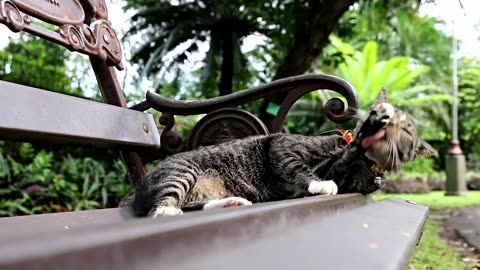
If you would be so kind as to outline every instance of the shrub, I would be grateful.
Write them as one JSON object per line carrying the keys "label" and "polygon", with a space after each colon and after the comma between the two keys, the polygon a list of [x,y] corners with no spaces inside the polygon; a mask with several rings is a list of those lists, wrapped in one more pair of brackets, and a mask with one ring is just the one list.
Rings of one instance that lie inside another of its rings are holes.
{"label": "shrub", "polygon": [[470,171],[466,173],[467,184],[467,188],[470,190],[480,190],[480,173],[472,171]]}
{"label": "shrub", "polygon": [[389,180],[384,182],[380,190],[381,192],[390,193],[412,193],[417,194],[428,193],[432,191],[431,187],[427,183],[426,178],[417,177],[413,179],[398,178],[394,180]]}
{"label": "shrub", "polygon": [[426,175],[430,174],[434,172],[434,159],[430,158],[418,158],[413,161],[408,162],[403,165],[401,169],[402,172],[419,173],[425,174]]}
{"label": "shrub", "polygon": [[112,161],[106,162],[88,157],[74,157],[70,154],[42,149],[37,151],[31,143],[21,143],[18,151],[6,150],[5,143],[0,141],[0,216],[9,216],[29,214],[57,212],[111,207],[115,207],[121,197],[128,192],[129,186],[126,177],[126,170],[119,158]]}

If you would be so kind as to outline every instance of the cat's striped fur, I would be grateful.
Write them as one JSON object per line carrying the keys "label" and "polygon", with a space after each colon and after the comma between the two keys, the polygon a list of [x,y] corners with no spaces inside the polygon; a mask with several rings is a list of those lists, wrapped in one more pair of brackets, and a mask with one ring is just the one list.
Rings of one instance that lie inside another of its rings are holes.
{"label": "cat's striped fur", "polygon": [[425,156],[433,155],[435,151],[424,146],[418,137],[411,121],[406,115],[389,104],[383,102],[381,94],[377,102],[364,122],[360,124],[355,132],[355,139],[351,146],[347,144],[341,136],[310,136],[279,134],[256,136],[224,143],[174,155],[168,158],[158,167],[147,174],[135,187],[133,209],[137,215],[149,215],[153,216],[181,214],[181,209],[200,209],[214,207],[221,207],[302,197],[314,194],[332,194],[350,192],[371,193],[379,188],[374,179],[380,175],[370,169],[375,162],[388,169],[398,168],[402,164],[420,155]]}

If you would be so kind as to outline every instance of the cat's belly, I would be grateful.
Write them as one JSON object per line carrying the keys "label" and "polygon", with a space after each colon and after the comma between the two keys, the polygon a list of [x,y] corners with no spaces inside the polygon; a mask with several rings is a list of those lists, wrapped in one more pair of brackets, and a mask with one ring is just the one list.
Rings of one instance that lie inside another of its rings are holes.
{"label": "cat's belly", "polygon": [[227,197],[234,196],[227,188],[223,179],[214,177],[207,177],[205,178],[200,178],[197,182],[192,190],[188,201],[192,202],[195,201],[203,201],[207,200],[227,198]]}

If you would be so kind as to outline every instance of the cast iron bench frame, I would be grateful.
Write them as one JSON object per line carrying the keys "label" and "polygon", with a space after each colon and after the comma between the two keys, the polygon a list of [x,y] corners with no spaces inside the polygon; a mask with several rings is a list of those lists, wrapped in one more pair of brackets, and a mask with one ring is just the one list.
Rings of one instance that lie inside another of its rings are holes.
{"label": "cast iron bench frame", "polygon": [[[225,262],[233,269],[243,269],[247,267],[288,269],[293,267],[335,269],[404,269],[419,239],[429,208],[396,198],[373,202],[370,197],[357,194],[330,196],[258,204],[251,206],[191,213],[180,216],[153,220],[134,218],[128,208],[110,209],[0,218],[0,269],[38,268],[43,269],[150,269],[161,266],[171,269],[220,269]],[[358,110],[358,99],[355,89],[347,82],[335,76],[323,75],[303,75],[283,79],[221,97],[204,100],[184,101],[169,99],[152,92],[147,92],[145,101],[128,108],[114,70],[123,69],[121,47],[108,19],[107,6],[103,0],[50,0],[40,1],[0,0],[0,22],[8,26],[13,32],[25,31],[89,56],[105,103],[100,103],[12,83],[0,81],[0,139],[86,145],[119,149],[128,171],[128,179],[132,185],[147,172],[145,164],[168,155],[229,139],[281,131],[286,115],[295,101],[310,91],[327,89],[335,91],[345,97],[348,107],[338,98],[332,98],[324,106],[325,115],[332,121],[341,122],[351,119]],[[287,97],[280,107],[271,127],[267,128],[255,115],[235,107],[282,91],[287,93]],[[176,115],[190,115],[206,114],[197,124],[185,143],[174,128]],[[162,113],[158,121],[164,128],[159,132],[153,116],[145,111],[152,108]],[[32,17],[54,25],[56,30],[45,29],[31,21]]]}

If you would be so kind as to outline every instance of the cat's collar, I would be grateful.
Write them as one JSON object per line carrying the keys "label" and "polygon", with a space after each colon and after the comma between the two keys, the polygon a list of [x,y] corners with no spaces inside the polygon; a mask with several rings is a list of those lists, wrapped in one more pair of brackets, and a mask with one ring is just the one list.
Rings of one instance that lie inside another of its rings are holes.
{"label": "cat's collar", "polygon": [[387,171],[385,169],[377,164],[372,164],[374,165],[370,166],[370,171],[371,169],[372,173],[377,174],[383,174]]}
{"label": "cat's collar", "polygon": [[368,158],[365,158],[364,162],[365,162],[367,166],[375,177],[374,180],[375,184],[380,187],[383,183],[385,180],[383,177],[384,173],[386,173],[386,171],[383,167],[379,166],[376,162]]}
{"label": "cat's collar", "polygon": [[[383,167],[379,166],[376,162],[372,160],[367,158],[366,161],[367,161],[367,165],[372,173],[376,176],[383,176],[383,175],[386,171]],[[343,139],[349,144],[353,141],[353,135],[351,131],[350,130],[346,130],[339,128],[337,128],[337,132],[338,130],[342,135]]]}
{"label": "cat's collar", "polygon": [[386,173],[386,170],[375,162],[375,161],[368,158],[364,158],[366,159],[364,160],[367,165],[367,166],[370,170],[375,176],[383,176],[384,173]]}

